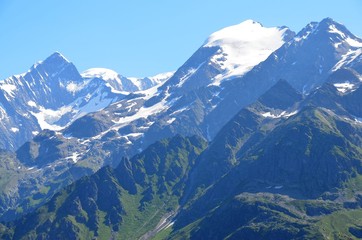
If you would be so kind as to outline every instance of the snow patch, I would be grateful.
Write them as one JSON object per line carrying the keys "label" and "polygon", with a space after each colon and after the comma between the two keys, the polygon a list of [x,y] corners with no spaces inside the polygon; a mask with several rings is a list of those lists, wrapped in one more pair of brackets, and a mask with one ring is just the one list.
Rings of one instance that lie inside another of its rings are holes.
{"label": "snow patch", "polygon": [[340,35],[342,39],[345,39],[346,37],[346,35],[338,29],[337,29],[335,25],[330,25],[329,27],[329,31],[330,33],[334,33]]}
{"label": "snow patch", "polygon": [[362,123],[362,118],[356,117],[355,116],[354,121],[358,123]]}
{"label": "snow patch", "polygon": [[127,137],[131,137],[136,138],[141,136],[145,133],[131,133],[124,136]]}
{"label": "snow patch", "polygon": [[345,40],[350,46],[360,48],[358,47],[362,47],[362,42],[356,40],[351,38],[346,38]]}
{"label": "snow patch", "polygon": [[187,107],[184,107],[175,111],[170,114],[170,116],[173,115],[177,115],[179,113],[186,111],[190,109],[190,106],[185,106]]}
{"label": "snow patch", "polygon": [[180,87],[188,80],[186,79],[188,79],[196,72],[200,69],[199,68],[206,62],[202,62],[197,68],[193,68],[189,69],[187,73],[182,77],[181,76],[179,83],[175,86]]}
{"label": "snow patch", "polygon": [[340,60],[332,69],[332,71],[335,71],[350,63],[356,59],[356,58],[362,54],[362,48],[358,48],[360,49],[352,50],[354,49],[349,49],[347,53],[343,55],[342,55]]}
{"label": "snow patch", "polygon": [[261,115],[266,118],[288,118],[298,113],[297,109],[296,111],[290,112],[289,113],[285,111],[284,111],[279,114],[272,113],[270,112],[262,113]]}
{"label": "snow patch", "polygon": [[90,81],[85,81],[85,82],[77,84],[78,83],[73,82],[69,82],[66,87],[66,90],[71,93],[73,93],[73,94],[82,90],[89,82]]}
{"label": "snow patch", "polygon": [[342,93],[346,93],[346,92],[351,90],[354,89],[355,86],[356,85],[348,82],[344,82],[346,83],[337,83],[333,85],[337,88],[338,91]]}
{"label": "snow patch", "polygon": [[74,162],[72,163],[77,163],[79,159],[80,154],[76,152],[74,152],[71,156],[64,158],[67,160],[71,160]]}
{"label": "snow patch", "polygon": [[8,116],[6,112],[2,106],[0,102],[0,120],[3,120],[8,118]]}
{"label": "snow patch", "polygon": [[42,130],[47,129],[57,131],[63,129],[64,127],[59,126],[55,124],[54,123],[58,121],[63,115],[67,113],[72,112],[72,108],[71,106],[61,107],[61,108],[57,110],[49,109],[45,109],[42,105],[39,109],[39,112],[34,112],[30,111],[31,114],[37,119],[38,123]]}
{"label": "snow patch", "polygon": [[362,118],[355,118],[355,122],[362,123]]}
{"label": "snow patch", "polygon": [[[329,32],[332,33],[339,35],[341,39],[342,40],[348,43],[350,46],[355,47],[362,47],[362,42],[355,39],[353,39],[349,36],[346,36],[345,33],[344,33],[338,29],[337,29],[335,25],[330,25],[329,28]],[[337,47],[338,49],[339,44],[342,44],[340,43],[342,42],[338,43]],[[336,48],[336,45],[335,46]]]}
{"label": "snow patch", "polygon": [[29,101],[27,102],[28,106],[33,107],[37,107],[37,104],[33,101]]}
{"label": "snow patch", "polygon": [[13,133],[15,133],[19,132],[19,128],[13,127],[10,129]]}
{"label": "snow patch", "polygon": [[340,46],[340,44],[341,46],[343,42],[338,42],[334,44],[334,46],[337,50]]}
{"label": "snow patch", "polygon": [[176,119],[177,118],[171,118],[169,119],[165,122],[169,125],[173,123]]}
{"label": "snow patch", "polygon": [[4,91],[10,96],[13,97],[15,96],[14,91],[17,89],[15,85],[6,83],[4,83],[0,85],[0,88]]}
{"label": "snow patch", "polygon": [[114,122],[116,125],[115,130],[117,130],[121,127],[135,120],[143,118],[147,118],[147,117],[160,112],[166,110],[166,104],[164,100],[150,107],[141,107],[138,112],[137,111],[134,115],[123,117],[121,117],[118,121],[114,121]]}
{"label": "snow patch", "polygon": [[142,106],[137,112],[132,115],[118,118],[120,119],[117,120],[119,121],[111,120],[116,124],[110,129],[118,131],[119,129],[120,128],[135,120],[143,118],[147,119],[150,116],[167,110],[171,105],[167,100],[166,100],[169,96],[168,92],[165,97],[159,102],[149,107],[146,107]]}

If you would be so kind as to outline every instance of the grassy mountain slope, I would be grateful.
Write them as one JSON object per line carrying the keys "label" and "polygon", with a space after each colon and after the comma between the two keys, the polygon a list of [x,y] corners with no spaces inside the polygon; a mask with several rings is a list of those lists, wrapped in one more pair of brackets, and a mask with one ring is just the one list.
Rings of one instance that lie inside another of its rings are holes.
{"label": "grassy mountain slope", "polygon": [[201,139],[196,137],[184,138],[180,136],[176,137],[158,142],[150,146],[147,150],[131,159],[122,158],[120,165],[115,169],[108,167],[103,168],[91,176],[82,178],[58,193],[46,204],[33,213],[9,225],[7,230],[2,231],[2,238],[19,239],[90,239],[94,238],[105,239],[113,238],[128,239],[136,239],[155,227],[163,215],[178,210],[178,200],[184,191],[184,183],[187,178],[189,170],[194,164],[197,157],[207,144]]}

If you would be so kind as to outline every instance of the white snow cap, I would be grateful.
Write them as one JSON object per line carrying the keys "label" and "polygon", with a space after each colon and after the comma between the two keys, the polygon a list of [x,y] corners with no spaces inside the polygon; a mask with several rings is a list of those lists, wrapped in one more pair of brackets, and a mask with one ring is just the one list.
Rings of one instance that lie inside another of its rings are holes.
{"label": "white snow cap", "polygon": [[119,78],[118,77],[118,73],[110,69],[104,68],[92,68],[83,72],[81,75],[84,78],[100,78],[107,81],[107,80],[111,80]]}
{"label": "white snow cap", "polygon": [[214,57],[212,61],[219,63],[226,71],[218,78],[223,79],[243,75],[253,67],[265,60],[273,52],[279,48],[284,44],[284,35],[288,28],[284,27],[283,28],[275,27],[268,28],[264,27],[258,22],[251,20],[247,20],[239,24],[222,29],[212,34],[207,40],[204,45],[204,47],[212,47],[219,46],[222,50],[219,55]]}

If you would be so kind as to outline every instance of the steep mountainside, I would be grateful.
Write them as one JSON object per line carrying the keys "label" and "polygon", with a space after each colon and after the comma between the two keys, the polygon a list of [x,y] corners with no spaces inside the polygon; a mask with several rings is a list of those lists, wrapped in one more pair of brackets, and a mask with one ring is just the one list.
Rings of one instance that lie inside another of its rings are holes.
{"label": "steep mountainside", "polygon": [[[331,235],[333,239],[358,238],[360,231],[360,221],[353,223],[357,217],[353,217],[362,214],[361,208],[362,144],[362,127],[359,115],[349,107],[362,100],[361,87],[349,92],[343,91],[339,87],[341,83],[327,83],[300,101],[294,91],[289,90],[279,82],[256,103],[243,110],[222,129],[210,146],[201,156],[191,174],[183,200],[185,206],[174,226],[173,238],[186,237],[197,240],[201,237],[214,239],[227,238],[263,239],[266,235],[273,239],[305,239],[326,238]],[[275,102],[267,101],[264,105],[262,100],[269,99],[275,91],[284,101],[286,95],[293,96],[287,104],[281,104],[276,97]],[[336,219],[336,226],[327,225],[329,220],[337,218],[343,214],[348,220],[340,222]],[[339,231],[339,235],[332,235]],[[274,112],[268,112],[272,108]]]}
{"label": "steep mountainside", "polygon": [[[176,135],[176,137],[158,142],[150,146],[147,150],[131,159],[123,158],[117,168],[105,167],[92,176],[83,178],[58,193],[45,205],[23,219],[16,221],[13,229],[1,233],[3,238],[26,239],[30,238],[41,239],[90,239],[95,237],[108,238],[134,239],[141,236],[156,226],[163,216],[170,216],[177,210],[178,200],[183,193],[189,172],[195,163],[195,159],[206,146],[206,142],[197,137],[185,138]],[[116,153],[113,157],[119,157]]]}
{"label": "steep mountainside", "polygon": [[[228,123],[221,130],[207,148],[205,142],[198,137],[184,138],[180,136],[156,143],[131,159],[123,158],[117,168],[106,167],[90,177],[84,177],[57,194],[46,204],[35,212],[15,221],[1,226],[2,238],[18,239],[31,237],[40,239],[61,238],[123,238],[162,239],[351,239],[357,239],[361,236],[362,196],[362,122],[359,120],[362,116],[356,103],[362,99],[362,84],[355,82],[353,90],[347,91],[340,86],[348,79],[353,79],[352,75],[345,79],[337,77],[346,70],[340,70],[329,81],[305,97],[293,88],[287,81],[280,80],[254,103],[243,109]],[[111,158],[121,158],[122,152],[115,152]]]}

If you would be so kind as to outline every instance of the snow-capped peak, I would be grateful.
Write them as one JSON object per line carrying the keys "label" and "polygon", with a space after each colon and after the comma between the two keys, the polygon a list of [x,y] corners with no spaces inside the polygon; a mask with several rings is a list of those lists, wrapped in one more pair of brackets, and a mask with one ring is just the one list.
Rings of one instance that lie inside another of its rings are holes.
{"label": "snow-capped peak", "polygon": [[104,68],[92,68],[83,72],[81,75],[84,78],[100,78],[106,81],[109,80],[113,80],[119,78],[119,74],[116,72],[110,69]]}
{"label": "snow-capped peak", "polygon": [[325,24],[327,27],[327,31],[332,34],[336,36],[337,36],[337,40],[345,40],[350,46],[355,47],[362,47],[362,39],[361,39],[357,37],[352,33],[342,24],[337,22],[332,19],[328,18],[325,19],[321,21],[323,22],[320,23],[325,23]]}
{"label": "snow-capped peak", "polygon": [[323,32],[327,32],[326,37],[328,37],[328,41],[333,45],[335,49],[338,54],[338,58],[340,59],[331,70],[335,71],[344,67],[347,66],[358,58],[362,53],[362,40],[349,31],[343,24],[337,22],[330,18],[327,18],[322,20],[319,24],[319,28]]}
{"label": "snow-capped peak", "polygon": [[86,79],[92,79],[97,78],[101,79],[106,82],[106,85],[111,88],[112,92],[116,93],[120,93],[123,91],[128,92],[132,92],[138,90],[137,87],[132,84],[130,80],[122,76],[116,72],[110,69],[104,68],[92,68],[85,71],[81,74],[82,77]]}
{"label": "snow-capped peak", "polygon": [[[206,42],[205,42],[204,46],[222,46],[226,44],[239,43],[237,42],[243,41],[252,40],[259,37],[254,33],[256,32],[260,32],[258,31],[264,27],[258,22],[251,20],[247,20],[243,22],[242,23],[224,28],[210,35]],[[253,33],[255,34],[250,34]]]}
{"label": "snow-capped peak", "polygon": [[337,22],[330,18],[326,18],[319,22],[312,22],[310,23],[298,33],[294,40],[297,42],[302,42],[310,36],[313,35],[319,35],[318,39],[321,37],[327,39],[333,44],[335,48],[339,48],[341,46],[346,43],[350,45],[349,46],[357,48],[362,47],[362,40],[354,35],[342,24]]}
{"label": "snow-capped peak", "polygon": [[224,71],[224,72],[215,78],[214,84],[218,84],[221,80],[242,75],[261,62],[265,60],[273,52],[285,43],[286,32],[291,31],[285,27],[269,27],[271,28],[264,27],[258,22],[251,20],[247,20],[239,24],[222,29],[214,33],[208,38],[203,47],[219,47],[222,49],[218,53],[212,60],[215,63],[219,64]]}

